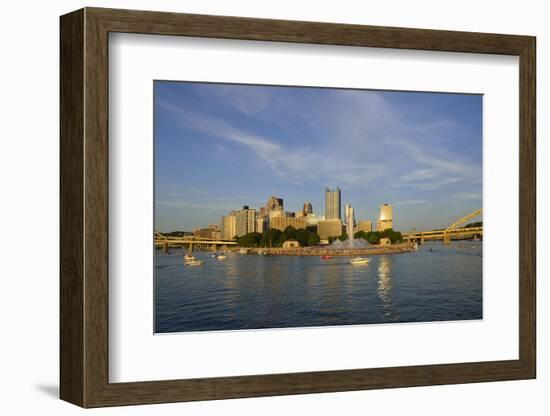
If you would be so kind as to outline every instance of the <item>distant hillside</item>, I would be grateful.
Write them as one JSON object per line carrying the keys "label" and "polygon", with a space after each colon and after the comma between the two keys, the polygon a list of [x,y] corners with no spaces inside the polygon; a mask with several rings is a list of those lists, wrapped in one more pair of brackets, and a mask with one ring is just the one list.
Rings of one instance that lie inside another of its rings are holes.
{"label": "distant hillside", "polygon": [[481,227],[483,226],[483,221],[480,221],[471,223],[465,225],[464,228],[468,228]]}
{"label": "distant hillside", "polygon": [[169,237],[181,237],[186,236],[193,235],[193,233],[188,231],[173,231],[171,232],[164,232],[160,234],[164,234],[162,235]]}

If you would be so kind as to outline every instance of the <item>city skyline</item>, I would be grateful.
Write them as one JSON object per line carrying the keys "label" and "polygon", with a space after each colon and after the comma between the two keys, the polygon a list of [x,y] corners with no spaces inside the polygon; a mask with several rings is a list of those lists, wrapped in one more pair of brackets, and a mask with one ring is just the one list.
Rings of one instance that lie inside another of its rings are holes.
{"label": "city skyline", "polygon": [[[298,229],[302,228],[317,229],[317,222],[327,220],[338,220],[343,227],[341,231],[350,234],[359,230],[357,226],[359,222],[371,224],[368,231],[382,231],[393,227],[393,222],[392,206],[387,203],[381,204],[378,216],[374,220],[370,218],[355,218],[354,209],[350,203],[345,204],[345,212],[343,216],[337,214],[341,196],[341,190],[338,186],[336,190],[325,189],[325,206],[316,212],[309,201],[305,201],[301,210],[293,211],[285,209],[284,197],[271,195],[263,206],[254,207],[247,205],[233,209],[222,216],[218,224],[211,223],[194,227],[193,230],[172,230],[176,231],[193,231],[197,232],[208,231],[221,232],[219,239],[230,239],[241,236],[249,232],[262,232],[270,228],[277,228],[282,231],[288,225],[278,221],[282,218],[287,218],[291,225]],[[372,223],[376,224],[376,230],[372,229]],[[276,217],[274,226],[272,223]],[[235,217],[230,221],[230,217]],[[291,222],[299,221],[295,224]],[[296,218],[301,220],[293,220]]]}
{"label": "city skyline", "polygon": [[482,163],[482,98],[478,95],[256,86],[155,81],[155,228],[161,232],[192,229],[218,223],[222,216],[245,205],[258,209],[264,206],[269,194],[284,198],[286,211],[302,211],[304,202],[312,203],[314,214],[324,215],[324,189],[342,189],[341,205],[350,204],[355,208],[355,219],[377,221],[380,204],[388,203],[393,206],[396,218],[394,228],[399,230],[440,228],[449,224],[460,215],[481,207]]}

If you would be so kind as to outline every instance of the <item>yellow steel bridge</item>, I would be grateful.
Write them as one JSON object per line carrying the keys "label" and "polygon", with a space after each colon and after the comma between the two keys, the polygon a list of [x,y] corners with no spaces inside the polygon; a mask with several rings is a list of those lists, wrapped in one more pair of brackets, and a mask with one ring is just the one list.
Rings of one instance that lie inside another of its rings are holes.
{"label": "yellow steel bridge", "polygon": [[459,219],[449,226],[447,229],[427,231],[412,231],[407,233],[403,233],[403,239],[410,241],[416,241],[421,243],[427,240],[443,240],[444,243],[448,242],[452,239],[457,239],[476,238],[474,237],[482,238],[483,234],[483,227],[463,227],[467,222],[474,218],[482,215],[482,209],[478,209]]}
{"label": "yellow steel bridge", "polygon": [[206,238],[193,236],[181,236],[183,237],[166,236],[159,232],[155,232],[154,241],[155,247],[161,247],[166,249],[170,247],[185,247],[192,250],[193,247],[200,248],[211,248],[233,246],[238,243],[234,240],[228,240],[218,239],[220,240]]}

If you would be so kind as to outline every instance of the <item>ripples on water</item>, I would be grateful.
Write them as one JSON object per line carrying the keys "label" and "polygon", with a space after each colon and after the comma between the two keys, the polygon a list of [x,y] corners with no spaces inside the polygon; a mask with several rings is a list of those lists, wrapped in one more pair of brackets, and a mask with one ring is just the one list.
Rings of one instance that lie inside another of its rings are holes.
{"label": "ripples on water", "polygon": [[390,255],[372,256],[368,265],[352,266],[347,257],[322,260],[318,257],[299,257],[228,254],[226,261],[211,258],[211,253],[195,253],[196,257],[207,262],[202,266],[183,266],[182,250],[173,250],[168,256],[157,250],[155,260],[155,320],[156,332],[174,332],[362,324],[400,322],[421,322],[482,319],[482,243],[464,241],[445,246],[438,242],[424,244],[417,252]]}

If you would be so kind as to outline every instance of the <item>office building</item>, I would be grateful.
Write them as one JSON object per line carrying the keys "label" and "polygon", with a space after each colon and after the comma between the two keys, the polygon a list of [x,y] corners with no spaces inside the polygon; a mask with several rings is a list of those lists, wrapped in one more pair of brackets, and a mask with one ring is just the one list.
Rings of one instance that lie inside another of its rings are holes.
{"label": "office building", "polygon": [[312,204],[308,201],[304,202],[302,213],[304,217],[308,215],[313,214]]}
{"label": "office building", "polygon": [[256,221],[255,231],[259,233],[263,233],[266,228],[266,221],[265,217],[259,216],[257,216]]}
{"label": "office building", "polygon": [[267,216],[270,222],[272,218],[287,216],[286,215],[286,214],[280,205],[270,210]]}
{"label": "office building", "polygon": [[265,209],[266,208],[265,213],[268,214],[273,210],[278,209],[283,210],[283,200],[282,198],[278,198],[273,195],[268,199]]}
{"label": "office building", "polygon": [[319,220],[317,223],[317,232],[321,240],[327,240],[331,237],[339,237],[342,233],[342,221],[339,219],[326,219],[324,220]]}
{"label": "office building", "polygon": [[218,240],[221,238],[221,234],[220,227],[217,225],[208,225],[208,227],[204,228],[198,228],[194,230],[193,235],[194,237]]}
{"label": "office building", "polygon": [[383,231],[387,229],[393,228],[393,213],[392,206],[388,204],[383,204],[380,209],[380,215],[379,219],[377,223],[377,231]]}
{"label": "office building", "polygon": [[280,216],[275,217],[271,217],[269,220],[269,227],[283,231],[289,226],[291,226],[296,229],[305,229],[307,225],[306,217],[298,217]]}
{"label": "office building", "polygon": [[325,220],[340,219],[341,221],[341,191],[339,187],[337,187],[336,190],[330,190],[329,188],[325,188]]}
{"label": "office building", "polygon": [[368,220],[359,220],[357,224],[357,231],[372,232],[372,221]]}
{"label": "office building", "polygon": [[221,238],[224,239],[233,239],[236,234],[236,216],[232,214],[223,216],[220,224]]}
{"label": "office building", "polygon": [[234,212],[236,219],[236,236],[240,237],[248,233],[255,231],[256,223],[256,209],[250,209],[249,206],[244,206],[241,210]]}
{"label": "office building", "polygon": [[345,211],[346,231],[347,235],[353,237],[355,226],[354,212],[354,208],[351,205],[347,204],[345,206]]}

